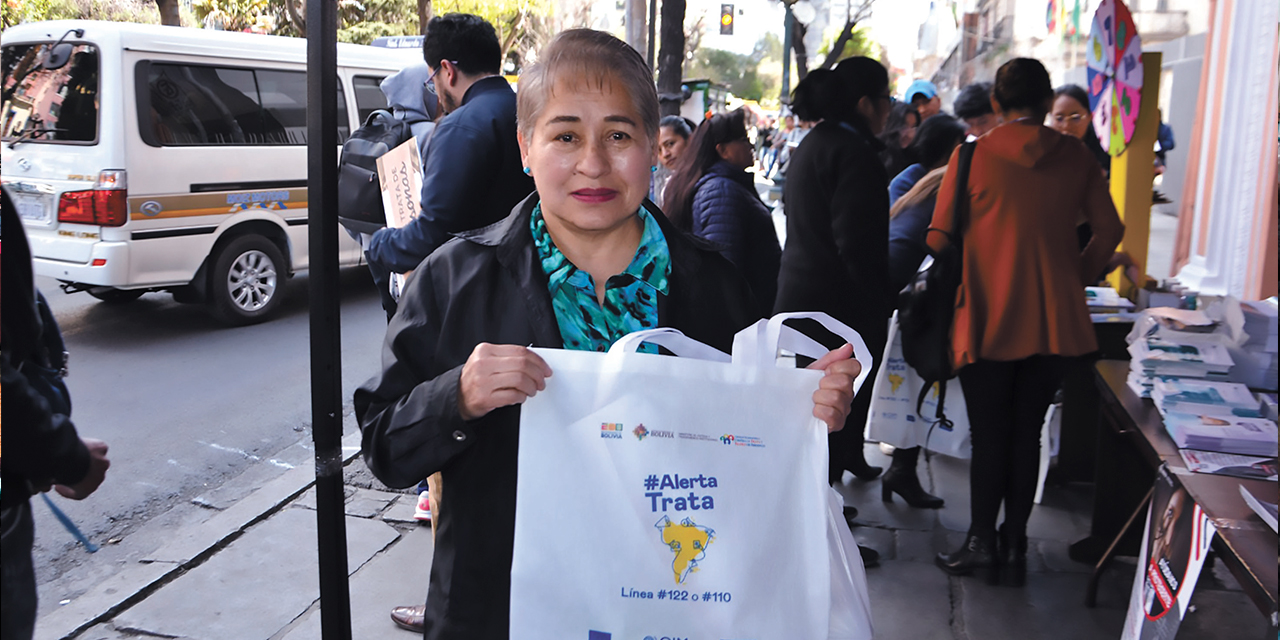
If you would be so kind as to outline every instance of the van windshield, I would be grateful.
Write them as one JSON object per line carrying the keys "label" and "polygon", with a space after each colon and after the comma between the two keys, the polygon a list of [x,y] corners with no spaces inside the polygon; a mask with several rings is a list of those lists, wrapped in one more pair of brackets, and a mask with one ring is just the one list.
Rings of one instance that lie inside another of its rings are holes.
{"label": "van windshield", "polygon": [[89,44],[75,44],[70,61],[59,69],[46,69],[42,65],[51,43],[6,45],[2,52],[3,76],[3,100],[0,106],[0,138],[6,141],[22,137],[26,142],[93,142],[97,140],[98,115],[99,55],[96,47]]}

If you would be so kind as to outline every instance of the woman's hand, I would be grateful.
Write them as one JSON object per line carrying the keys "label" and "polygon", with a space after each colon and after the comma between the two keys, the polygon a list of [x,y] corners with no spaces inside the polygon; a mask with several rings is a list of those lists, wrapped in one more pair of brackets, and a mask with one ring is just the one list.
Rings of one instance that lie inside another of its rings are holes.
{"label": "woman's hand", "polygon": [[475,348],[464,365],[461,374],[458,403],[460,414],[465,421],[479,418],[500,407],[522,403],[545,387],[545,379],[552,375],[550,368],[540,356],[523,346],[480,343]]}
{"label": "woman's hand", "polygon": [[105,442],[95,439],[85,438],[81,440],[88,449],[90,462],[89,469],[84,479],[74,485],[54,485],[53,488],[63,497],[75,500],[83,500],[97,490],[105,478],[106,473],[110,465],[107,455],[109,448]]}
{"label": "woman's hand", "polygon": [[832,351],[810,365],[808,369],[825,371],[825,375],[820,382],[818,390],[813,393],[814,406],[813,415],[827,425],[829,433],[842,429],[849,414],[854,394],[853,385],[856,378],[861,372],[861,364],[853,358],[853,347],[848,344]]}

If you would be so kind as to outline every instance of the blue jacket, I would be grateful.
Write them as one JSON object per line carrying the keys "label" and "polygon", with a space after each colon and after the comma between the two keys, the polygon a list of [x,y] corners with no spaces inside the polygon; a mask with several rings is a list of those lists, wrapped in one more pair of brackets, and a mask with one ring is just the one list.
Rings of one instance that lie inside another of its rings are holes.
{"label": "blue jacket", "polygon": [[917,163],[909,166],[892,178],[889,187],[890,208],[901,197],[907,193],[928,171],[923,165]]}
{"label": "blue jacket", "polygon": [[777,283],[781,257],[781,249],[770,211],[759,197],[750,174],[721,160],[710,167],[705,175],[697,182],[691,208],[692,230],[694,235],[720,245],[722,255],[739,268],[757,298],[762,316],[771,315],[777,291]]}
{"label": "blue jacket", "polygon": [[516,97],[503,77],[489,77],[475,82],[464,95],[461,106],[438,123],[429,147],[424,167],[423,211],[412,223],[401,229],[385,228],[375,233],[365,251],[369,261],[400,273],[410,271],[455,233],[487,226],[505,217],[515,205],[534,190],[532,178],[524,174],[516,137]]}

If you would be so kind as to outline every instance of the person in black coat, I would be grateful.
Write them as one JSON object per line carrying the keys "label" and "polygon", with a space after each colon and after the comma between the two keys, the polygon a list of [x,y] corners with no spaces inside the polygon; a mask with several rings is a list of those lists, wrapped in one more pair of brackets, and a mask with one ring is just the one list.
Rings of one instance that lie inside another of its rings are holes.
{"label": "person in black coat", "polygon": [[[735,333],[758,319],[749,288],[724,258],[674,229],[646,196],[656,151],[659,104],[650,69],[639,53],[608,33],[579,29],[562,32],[522,74],[519,102],[521,158],[538,188],[505,218],[485,228],[461,233],[430,255],[407,280],[404,297],[386,332],[381,372],[355,392],[354,408],[362,433],[363,457],[375,476],[391,487],[406,487],[438,471],[444,476],[424,622],[424,636],[430,640],[501,640],[509,636],[511,568],[515,539],[517,466],[521,403],[555,381],[546,362],[527,346],[601,351],[623,334],[643,328],[672,327],[714,348],[729,350]],[[814,396],[814,415],[832,429],[842,428],[860,367],[846,344],[813,365],[826,371]]]}
{"label": "person in black coat", "polygon": [[770,211],[756,191],[752,175],[746,171],[753,163],[752,151],[745,126],[745,112],[740,109],[726,114],[718,114],[706,120],[699,126],[690,143],[691,148],[677,164],[677,170],[668,185],[665,212],[676,227],[719,246],[720,252],[742,272],[757,299],[762,317],[771,315],[776,295],[781,249]]}
{"label": "person in black coat", "polygon": [[66,366],[57,324],[34,284],[31,252],[23,226],[8,192],[4,190],[0,210],[5,237],[3,259],[3,309],[0,350],[0,376],[6,397],[4,408],[5,428],[4,461],[2,475],[4,489],[0,501],[0,565],[4,579],[0,581],[0,638],[21,640],[33,637],[37,610],[37,587],[32,555],[35,531],[29,497],[52,488],[65,498],[81,500],[98,490],[110,465],[106,442],[80,437],[70,417],[70,398],[57,370]]}
{"label": "person in black coat", "polygon": [[[877,61],[862,56],[842,60],[833,71],[814,70],[797,87],[793,97],[793,110],[803,120],[820,121],[793,153],[783,196],[787,214],[787,242],[783,251],[775,312],[823,310],[858,331],[873,354],[884,353],[892,299],[888,275],[888,175],[878,155],[884,145],[875,137],[884,127],[891,108],[888,71]],[[855,399],[844,429],[830,439],[830,480],[837,483],[846,469],[865,481],[877,477],[882,469],[868,465],[863,454],[864,430],[872,393],[868,386]]]}

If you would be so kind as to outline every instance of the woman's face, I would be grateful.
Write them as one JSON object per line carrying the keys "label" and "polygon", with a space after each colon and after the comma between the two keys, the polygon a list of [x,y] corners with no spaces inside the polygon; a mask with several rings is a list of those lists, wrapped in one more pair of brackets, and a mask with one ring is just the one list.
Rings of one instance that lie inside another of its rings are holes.
{"label": "woman's face", "polygon": [[753,148],[745,131],[743,131],[740,135],[726,142],[717,145],[716,149],[719,157],[736,167],[745,170],[754,164]]}
{"label": "woman's face", "polygon": [[683,153],[687,146],[688,140],[676,133],[672,127],[661,127],[659,131],[658,144],[659,159],[663,166],[669,169],[674,169],[674,164]]}
{"label": "woman's face", "polygon": [[572,233],[592,234],[617,230],[633,220],[641,203],[648,193],[652,166],[655,156],[653,141],[648,137],[640,114],[620,82],[605,80],[602,89],[569,79],[556,81],[551,95],[528,136],[520,131],[519,142],[525,164],[531,171],[549,227],[565,229]]}
{"label": "woman's face", "polygon": [[1065,94],[1057,97],[1054,101],[1049,117],[1049,126],[1058,132],[1078,138],[1083,138],[1088,131],[1091,115],[1086,105],[1082,105],[1075,99]]}
{"label": "woman's face", "polygon": [[892,110],[892,97],[887,86],[883,91],[861,98],[856,105],[856,109],[866,120],[873,135],[879,136],[884,130],[887,124],[888,118]]}
{"label": "woman's face", "polygon": [[900,144],[903,149],[907,148],[913,140],[921,120],[917,114],[908,112],[904,119],[904,125],[900,134]]}

